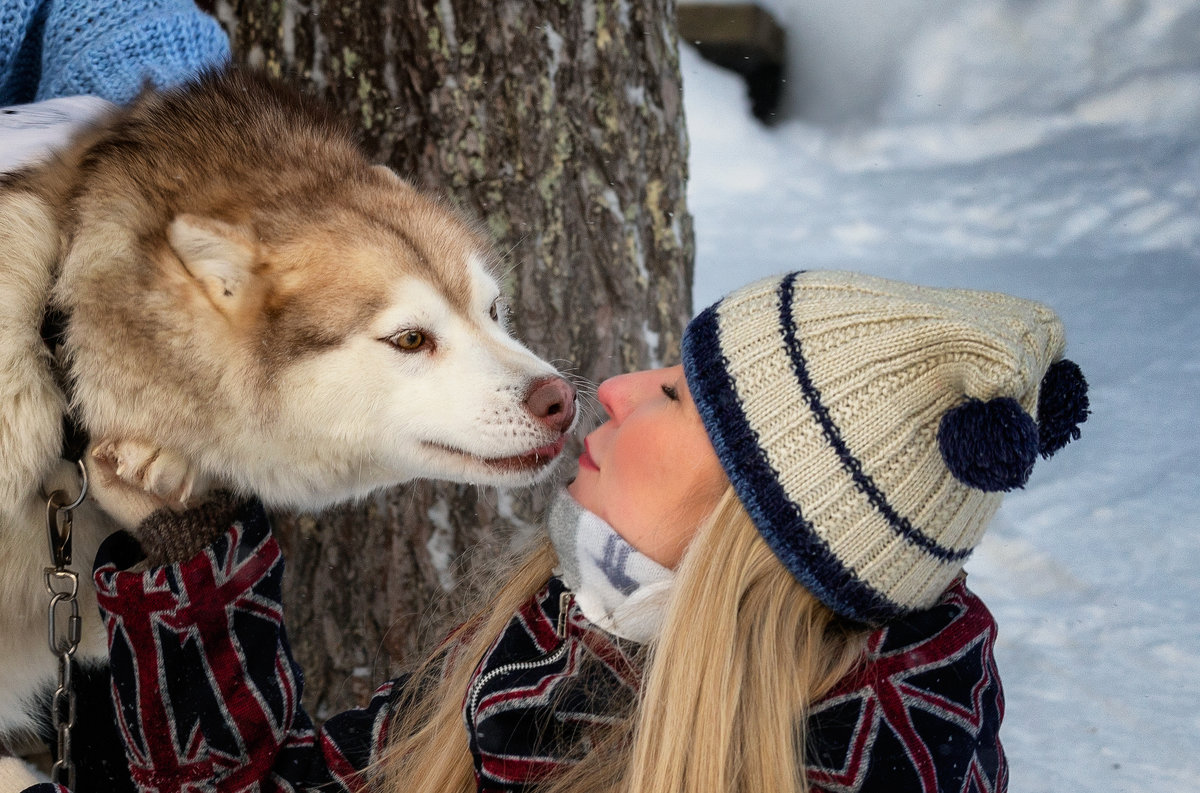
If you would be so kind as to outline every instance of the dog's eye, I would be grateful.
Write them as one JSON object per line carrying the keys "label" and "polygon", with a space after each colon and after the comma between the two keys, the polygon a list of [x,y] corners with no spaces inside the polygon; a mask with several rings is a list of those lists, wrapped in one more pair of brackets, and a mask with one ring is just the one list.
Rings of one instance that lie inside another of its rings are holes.
{"label": "dog's eye", "polygon": [[389,341],[399,349],[408,352],[413,352],[419,350],[428,345],[429,339],[425,333],[419,330],[412,329],[401,332],[392,337]]}
{"label": "dog's eye", "polygon": [[494,321],[499,321],[501,312],[501,300],[498,298],[493,301],[489,309],[489,316]]}

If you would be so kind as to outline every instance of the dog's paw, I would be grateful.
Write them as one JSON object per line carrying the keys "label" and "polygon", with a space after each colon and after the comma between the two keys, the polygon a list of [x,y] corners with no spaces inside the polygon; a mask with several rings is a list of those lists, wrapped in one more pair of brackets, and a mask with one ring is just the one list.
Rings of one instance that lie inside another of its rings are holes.
{"label": "dog's paw", "polygon": [[126,529],[134,529],[149,515],[169,505],[165,500],[146,492],[139,483],[131,483],[118,473],[118,467],[128,472],[128,462],[120,457],[115,443],[106,441],[92,446],[85,455],[84,460],[88,473],[90,498],[105,512]]}
{"label": "dog's paw", "polygon": [[103,441],[94,448],[93,455],[108,460],[116,477],[128,485],[142,490],[147,495],[161,499],[166,503],[183,505],[195,496],[200,496],[205,488],[197,470],[186,457],[174,451],[138,440],[124,439]]}
{"label": "dog's paw", "polygon": [[133,529],[152,513],[165,507],[181,510],[205,496],[208,490],[207,481],[183,455],[142,441],[105,439],[94,444],[85,455],[85,464],[88,468],[92,498],[109,515],[126,528]]}

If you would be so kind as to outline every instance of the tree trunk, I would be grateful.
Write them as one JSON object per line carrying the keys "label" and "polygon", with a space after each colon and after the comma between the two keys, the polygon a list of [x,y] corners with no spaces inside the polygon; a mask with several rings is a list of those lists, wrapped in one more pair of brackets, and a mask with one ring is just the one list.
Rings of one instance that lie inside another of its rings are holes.
{"label": "tree trunk", "polygon": [[[571,376],[595,383],[616,373],[677,361],[680,332],[690,312],[693,243],[685,201],[686,146],[673,0],[564,2],[560,0],[348,0],[220,0],[210,7],[232,36],[236,60],[300,79],[350,118],[369,153],[485,224],[505,260],[515,335]],[[520,491],[426,484],[396,487],[368,501],[320,514],[274,516],[289,564],[285,593],[290,635],[307,678],[305,703],[318,719],[361,701],[421,644],[445,630],[452,602],[468,598],[469,578],[490,552],[536,521],[551,487]]]}

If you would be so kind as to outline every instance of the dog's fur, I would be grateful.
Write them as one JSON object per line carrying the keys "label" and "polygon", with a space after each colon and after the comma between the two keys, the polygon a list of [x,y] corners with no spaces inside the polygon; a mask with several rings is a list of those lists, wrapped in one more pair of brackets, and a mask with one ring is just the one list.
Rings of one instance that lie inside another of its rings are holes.
{"label": "dog's fur", "polygon": [[[260,496],[269,506],[315,509],[415,477],[518,486],[535,480],[558,454],[574,414],[574,393],[553,369],[507,335],[488,245],[471,226],[382,167],[369,164],[343,128],[307,99],[265,78],[228,70],[169,93],[149,93],[92,127],[50,161],[0,178],[0,638],[0,735],[29,726],[29,696],[54,676],[54,660],[46,648],[44,569],[48,562],[43,491],[60,484],[72,495],[79,489],[61,455],[61,417],[68,408],[91,436],[95,452],[119,460],[118,472],[156,494],[183,502],[211,483]],[[87,580],[98,541],[113,526],[87,504],[75,520],[75,567]],[[63,343],[64,397],[39,330],[47,304],[68,317]],[[104,650],[88,586],[81,587],[85,658]]]}

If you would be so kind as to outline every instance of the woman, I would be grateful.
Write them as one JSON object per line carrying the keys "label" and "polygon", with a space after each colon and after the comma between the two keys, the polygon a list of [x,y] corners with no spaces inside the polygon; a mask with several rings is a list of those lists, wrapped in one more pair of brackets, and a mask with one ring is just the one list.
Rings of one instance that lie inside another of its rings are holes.
{"label": "woman", "polygon": [[[142,790],[343,788],[394,791],[880,791],[1005,790],[1008,772],[998,736],[1004,703],[992,655],[996,627],[985,607],[963,584],[962,567],[1006,491],[1023,485],[1038,454],[1049,456],[1075,436],[1087,413],[1086,386],[1075,364],[1063,360],[1062,324],[1045,306],[998,294],[919,287],[850,273],[814,272],[767,279],[737,291],[697,316],[684,333],[682,366],[612,378],[597,394],[610,419],[587,437],[577,476],[549,510],[548,541],[531,551],[498,593],[411,674],[383,686],[367,708],[337,715],[316,732],[299,706],[299,672],[288,650],[279,608],[281,558],[258,505],[227,496],[178,515],[149,504],[138,534],[148,562],[132,570],[142,550],[120,534],[102,551],[96,578],[110,635],[115,709],[135,781]],[[121,488],[110,472],[100,471],[101,498]]]}

